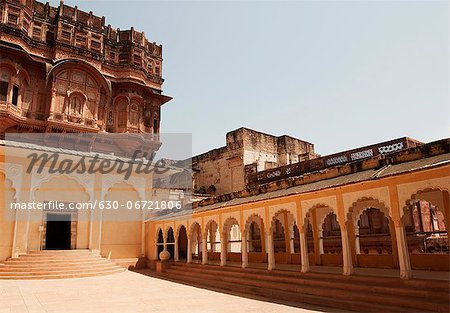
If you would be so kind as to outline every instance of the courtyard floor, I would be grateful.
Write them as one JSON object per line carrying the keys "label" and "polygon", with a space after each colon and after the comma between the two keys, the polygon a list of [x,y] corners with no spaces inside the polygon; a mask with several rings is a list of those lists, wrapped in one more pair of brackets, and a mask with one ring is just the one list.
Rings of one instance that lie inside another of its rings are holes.
{"label": "courtyard floor", "polygon": [[0,313],[11,312],[84,312],[191,312],[195,313],[222,312],[281,312],[285,313],[294,312],[310,313],[319,311],[298,308],[225,294],[184,285],[139,274],[129,271],[122,273],[96,277],[47,280],[0,280]]}

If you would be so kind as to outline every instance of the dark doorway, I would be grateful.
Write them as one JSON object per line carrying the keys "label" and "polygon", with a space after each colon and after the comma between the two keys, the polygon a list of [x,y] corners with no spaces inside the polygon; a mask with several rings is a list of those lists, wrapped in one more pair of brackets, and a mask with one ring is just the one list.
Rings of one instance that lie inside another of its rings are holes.
{"label": "dark doorway", "polygon": [[172,260],[174,259],[175,247],[175,241],[173,229],[171,227],[168,229],[167,236],[167,240],[166,238],[167,244],[167,250],[170,254],[170,259]]}
{"label": "dark doorway", "polygon": [[71,246],[71,214],[47,214],[46,235],[46,250],[70,250]]}
{"label": "dark doorway", "polygon": [[182,225],[179,231],[178,242],[179,256],[179,260],[186,260],[187,258],[187,239],[186,228],[183,226]]}

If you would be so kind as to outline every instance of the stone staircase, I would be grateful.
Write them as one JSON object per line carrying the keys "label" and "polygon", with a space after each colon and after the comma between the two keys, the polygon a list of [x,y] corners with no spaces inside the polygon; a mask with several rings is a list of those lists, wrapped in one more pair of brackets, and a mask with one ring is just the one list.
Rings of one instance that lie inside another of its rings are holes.
{"label": "stone staircase", "polygon": [[7,261],[0,263],[0,279],[48,279],[71,278],[85,277],[106,275],[125,271],[125,268],[119,266],[111,261],[101,257],[100,255],[86,250],[46,250],[42,251],[32,251],[25,255],[21,255],[17,258],[9,258]]}
{"label": "stone staircase", "polygon": [[346,276],[334,274],[316,273],[305,273],[275,270],[269,271],[262,269],[243,269],[238,267],[179,263],[174,263],[163,273],[157,275],[159,277],[196,286],[234,294],[255,297],[262,300],[282,303],[294,306],[315,305],[313,306],[328,307],[345,311],[366,312],[449,312],[449,282],[433,280],[402,280],[398,278],[375,277],[369,276]]}

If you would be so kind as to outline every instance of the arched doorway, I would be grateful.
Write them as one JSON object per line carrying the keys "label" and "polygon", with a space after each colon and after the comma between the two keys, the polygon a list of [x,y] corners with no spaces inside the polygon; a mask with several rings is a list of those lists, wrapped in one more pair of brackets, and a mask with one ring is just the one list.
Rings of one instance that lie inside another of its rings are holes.
{"label": "arched doorway", "polygon": [[242,241],[240,228],[238,223],[236,219],[232,218],[229,218],[224,222],[223,233],[222,247],[223,251],[224,259],[223,261],[221,257],[221,265],[225,264],[224,261],[240,262],[242,258],[241,251],[241,245]]}
{"label": "arched doorway", "polygon": [[[140,256],[135,247],[142,246],[142,228],[143,210],[127,210],[126,205],[127,201],[137,201],[141,200],[139,193],[130,181],[121,181],[113,184],[107,191],[104,200],[119,204],[117,210],[102,210],[101,252],[103,256],[111,255],[112,258],[128,258]],[[128,235],[123,236],[124,232]]]}
{"label": "arched doorway", "polygon": [[212,220],[207,223],[205,230],[206,234],[207,246],[207,255],[208,253],[207,261],[209,260],[216,261],[220,261],[220,256],[221,242],[220,233],[218,228],[218,224],[213,220]]}
{"label": "arched doorway", "polygon": [[320,250],[320,256],[321,264],[324,265],[339,266],[343,264],[342,253],[342,244],[340,226],[337,220],[337,216],[332,212],[328,213],[324,219],[320,229],[321,235],[319,238]]}
{"label": "arched doorway", "polygon": [[182,225],[179,230],[177,242],[178,246],[178,257],[179,261],[186,261],[187,259],[187,246],[188,244],[186,227],[183,225]]}
{"label": "arched doorway", "polygon": [[175,249],[175,241],[173,229],[174,228],[170,227],[167,232],[166,244],[167,250],[170,254],[170,259],[172,260],[174,259]]}
{"label": "arched doorway", "polygon": [[[272,219],[271,229],[272,231],[273,245],[275,261],[276,264],[288,264],[293,263],[292,253],[294,253],[294,239],[293,241],[294,233],[294,218],[293,214],[289,211],[285,210],[281,210],[274,215]],[[298,262],[299,264],[299,257]]]}
{"label": "arched doorway", "polygon": [[267,257],[265,243],[264,223],[262,218],[256,214],[252,214],[247,220],[245,224],[245,230],[247,246],[248,256],[248,263],[267,263]]}
{"label": "arched doorway", "polygon": [[263,231],[256,221],[252,221],[249,226],[247,239],[249,248],[248,252],[249,256],[249,262],[256,262],[258,263],[267,262],[267,257],[265,247],[264,235]]}
{"label": "arched doorway", "polygon": [[448,204],[450,200],[449,192],[440,190],[424,190],[412,196],[404,210],[402,220],[405,230],[411,265],[412,269],[438,270],[449,271],[450,253],[449,249],[448,228],[448,217],[449,211]]}
{"label": "arched doorway", "polygon": [[192,260],[201,260],[202,253],[201,249],[202,241],[202,235],[200,225],[197,223],[195,223],[191,226],[190,231],[190,245],[191,250],[190,251]]}
{"label": "arched doorway", "polygon": [[387,268],[394,268],[395,266],[393,252],[393,236],[391,233],[390,228],[391,220],[378,208],[369,207],[362,212],[357,222],[355,247],[357,260],[357,265],[360,267]]}

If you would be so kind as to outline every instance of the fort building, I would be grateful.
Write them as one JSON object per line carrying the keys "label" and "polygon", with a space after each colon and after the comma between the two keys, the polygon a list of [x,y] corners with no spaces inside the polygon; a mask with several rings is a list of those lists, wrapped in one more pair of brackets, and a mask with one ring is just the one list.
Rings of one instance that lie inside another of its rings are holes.
{"label": "fort building", "polygon": [[[11,218],[8,204],[15,202],[26,203],[34,201],[44,203],[56,200],[65,203],[88,203],[110,199],[135,201],[151,198],[152,175],[142,175],[126,181],[121,175],[89,175],[81,173],[62,175],[27,171],[27,152],[58,153],[62,159],[78,160],[83,157],[92,158],[97,152],[107,159],[112,155],[130,158],[133,150],[156,151],[160,145],[161,106],[170,100],[162,91],[162,46],[148,40],[144,33],[133,29],[121,30],[105,24],[105,18],[61,3],[58,8],[33,0],[0,0],[0,140],[0,160],[1,205],[0,228],[0,261],[32,251],[51,249],[88,249],[127,265],[136,265],[137,260],[145,255],[144,213],[135,211],[125,216],[112,218],[111,214],[81,210],[66,209],[58,213],[48,211],[18,212]],[[89,134],[61,148],[40,146],[35,143],[11,143],[9,134],[27,134],[32,133]],[[63,218],[55,228],[51,221],[59,217]]]}
{"label": "fort building", "polygon": [[[337,308],[342,310],[386,312],[397,311],[449,312],[448,276],[450,260],[448,233],[450,210],[450,142],[449,138],[425,143],[405,137],[323,156],[317,155],[314,144],[285,135],[273,136],[244,127],[227,133],[226,146],[192,157],[192,168],[173,169],[171,177],[140,172],[127,179],[119,173],[53,172],[27,168],[30,151],[56,153],[61,157],[54,166],[100,155],[104,160],[121,160],[133,167],[142,160],[129,159],[136,149],[153,153],[161,147],[161,106],[171,99],[162,92],[162,46],[148,40],[143,32],[116,29],[106,24],[105,18],[61,3],[55,7],[32,0],[0,0],[0,279],[68,278],[111,274],[128,268],[139,269],[160,277],[267,299],[298,304],[306,303]],[[158,196],[182,203],[170,210],[148,215],[134,204],[155,200],[155,186],[161,189]],[[61,210],[11,210],[11,204],[35,202],[48,205],[56,201],[63,204]],[[86,210],[82,206],[101,203],[122,206],[117,210]],[[44,139],[40,142],[24,142],[10,139],[32,134]],[[195,190],[185,190],[181,187],[192,181]],[[56,138],[57,146],[46,145],[51,138]],[[177,191],[163,187],[175,183]],[[183,196],[193,194],[196,201]]]}
{"label": "fort building", "polygon": [[105,23],[105,18],[65,5],[62,1],[58,8],[32,0],[0,0],[0,46],[2,51],[0,61],[0,132],[70,132],[159,133],[161,116],[161,106],[171,98],[162,94],[162,46],[148,40],[143,32],[116,29]]}
{"label": "fort building", "polygon": [[194,173],[194,188],[195,192],[217,195],[238,191],[244,189],[246,185],[246,178],[249,174],[298,162],[312,159],[317,156],[314,152],[314,145],[308,142],[285,135],[279,137],[246,128],[240,128],[226,134],[226,146],[192,157],[192,166]]}

